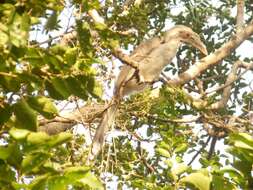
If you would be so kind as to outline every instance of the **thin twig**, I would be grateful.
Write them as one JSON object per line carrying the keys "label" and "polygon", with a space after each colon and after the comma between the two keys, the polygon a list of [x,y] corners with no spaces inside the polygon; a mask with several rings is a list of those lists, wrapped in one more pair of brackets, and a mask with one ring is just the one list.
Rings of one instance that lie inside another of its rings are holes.
{"label": "thin twig", "polygon": [[205,95],[213,93],[221,90],[229,86],[241,78],[248,70],[243,71],[241,74],[240,74],[234,79],[223,85],[218,87],[217,88],[207,92],[205,92]]}
{"label": "thin twig", "polygon": [[212,139],[210,147],[208,154],[208,155],[207,159],[210,160],[215,150],[215,146],[217,141],[217,136],[213,136]]}
{"label": "thin twig", "polygon": [[0,71],[0,75],[5,76],[16,78],[17,76],[17,75],[9,73],[1,72]]}
{"label": "thin twig", "polygon": [[200,118],[200,116],[198,116],[190,118],[174,119],[167,119],[159,118],[149,114],[146,114],[146,116],[152,119],[157,120],[162,122],[166,122],[179,123],[192,123],[198,121]]}
{"label": "thin twig", "polygon": [[143,155],[142,153],[141,142],[138,141],[138,148],[137,146],[138,150],[138,152],[137,150],[139,157],[139,158],[142,162],[143,161],[144,164],[147,168],[150,173],[154,173],[155,172],[155,168],[148,163],[146,159]]}
{"label": "thin twig", "polygon": [[197,152],[193,157],[191,161],[187,164],[188,166],[192,164],[193,162],[202,151],[204,148],[205,150],[205,148],[208,144],[211,139],[211,136],[209,136],[207,140],[203,145]]}
{"label": "thin twig", "polygon": [[71,33],[75,31],[73,28],[72,30],[65,32],[64,33],[50,38],[44,41],[34,44],[30,45],[33,47],[38,47],[46,43],[48,43],[52,41],[53,40],[64,37],[65,35]]}
{"label": "thin twig", "polygon": [[82,114],[78,103],[76,99],[76,97],[74,100],[76,105],[76,109],[77,108],[79,113],[80,113],[81,118],[81,122],[84,127],[85,125],[84,119]]}
{"label": "thin twig", "polygon": [[224,77],[226,76],[222,74],[220,75],[215,75],[202,79],[200,79],[204,82],[217,79]]}
{"label": "thin twig", "polygon": [[[229,81],[225,84],[221,86],[220,86],[217,88],[208,92],[206,92],[206,94],[210,94],[214,92],[216,92],[225,88],[229,86],[233,83],[241,78],[248,70],[252,69],[253,65],[253,62],[251,67],[250,64],[247,69],[246,67],[246,70],[242,72],[242,73],[238,75],[239,76],[234,79],[230,81]],[[238,67],[243,66],[239,64]]]}

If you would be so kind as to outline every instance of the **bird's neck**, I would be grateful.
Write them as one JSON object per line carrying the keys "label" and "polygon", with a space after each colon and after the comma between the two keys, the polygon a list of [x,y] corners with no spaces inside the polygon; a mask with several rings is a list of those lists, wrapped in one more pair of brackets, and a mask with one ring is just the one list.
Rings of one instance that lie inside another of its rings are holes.
{"label": "bird's neck", "polygon": [[172,38],[168,41],[167,42],[170,46],[171,47],[171,51],[173,51],[172,55],[173,54],[176,53],[177,49],[182,45],[182,41],[180,39],[176,38]]}

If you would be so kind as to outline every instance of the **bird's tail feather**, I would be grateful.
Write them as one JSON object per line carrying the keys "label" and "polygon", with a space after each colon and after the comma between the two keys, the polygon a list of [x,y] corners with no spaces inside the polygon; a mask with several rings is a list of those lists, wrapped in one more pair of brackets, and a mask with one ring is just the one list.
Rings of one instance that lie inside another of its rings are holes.
{"label": "bird's tail feather", "polygon": [[104,137],[105,133],[110,126],[113,125],[113,124],[115,117],[118,105],[115,103],[114,103],[110,105],[104,113],[102,119],[102,120],[97,129],[94,137],[93,140],[90,152],[88,156],[88,160],[93,160],[99,153],[102,148],[104,141]]}

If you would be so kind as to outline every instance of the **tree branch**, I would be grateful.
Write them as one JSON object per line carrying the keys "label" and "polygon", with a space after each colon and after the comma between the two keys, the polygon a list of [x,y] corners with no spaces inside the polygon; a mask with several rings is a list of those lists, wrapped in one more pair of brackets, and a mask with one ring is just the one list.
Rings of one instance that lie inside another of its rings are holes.
{"label": "tree branch", "polygon": [[209,135],[207,140],[203,145],[196,153],[193,157],[191,161],[187,164],[188,166],[192,164],[193,162],[197,157],[205,148],[208,144],[211,139],[211,135],[210,137]]}
{"label": "tree branch", "polygon": [[237,8],[236,23],[236,30],[238,33],[241,29],[242,30],[244,23],[244,0],[237,0]]}
{"label": "tree branch", "polygon": [[250,37],[253,33],[253,21],[251,21],[244,29],[240,31],[236,34],[232,36],[230,40],[224,44],[221,48],[217,49],[214,53],[212,53],[205,57],[195,64],[191,66],[188,70],[178,76],[174,78],[167,82],[171,85],[174,86],[182,85],[188,82],[198,76],[208,68],[217,64],[220,62],[239,46],[244,41]]}
{"label": "tree branch", "polygon": [[151,119],[163,122],[170,123],[192,123],[197,122],[200,118],[200,116],[197,116],[189,118],[175,119],[165,119],[154,116],[150,114],[146,114],[147,117]]}
{"label": "tree branch", "polygon": [[215,150],[215,146],[217,141],[217,137],[215,136],[213,136],[212,139],[209,150],[207,159],[210,160],[211,159],[213,154]]}
{"label": "tree branch", "polygon": [[0,76],[4,76],[16,78],[17,77],[19,77],[15,74],[13,74],[4,72],[0,72]]}
{"label": "tree branch", "polygon": [[67,114],[61,115],[63,116],[58,116],[55,118],[51,120],[41,119],[39,122],[39,131],[43,131],[51,135],[59,133],[71,128],[77,124],[79,123],[82,124],[83,122],[90,123],[97,117],[99,117],[107,107],[107,105],[98,104],[94,104],[92,105],[86,105]]}
{"label": "tree branch", "polygon": [[[211,103],[210,109],[215,110],[225,107],[229,99],[231,93],[232,85],[235,81],[239,79],[244,73],[248,71],[248,70],[253,68],[253,63],[246,63],[244,62],[238,61],[233,64],[232,69],[226,80],[225,85],[221,86],[214,90],[217,91],[223,88],[224,88],[222,97],[219,101],[212,104]],[[246,67],[246,70],[237,77],[237,72],[239,67]]]}

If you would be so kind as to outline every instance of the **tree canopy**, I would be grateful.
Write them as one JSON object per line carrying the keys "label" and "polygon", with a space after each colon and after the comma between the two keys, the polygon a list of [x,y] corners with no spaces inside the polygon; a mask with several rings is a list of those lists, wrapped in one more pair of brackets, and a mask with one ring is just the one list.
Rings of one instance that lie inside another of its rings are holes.
{"label": "tree canopy", "polygon": [[[2,0],[0,4],[0,189],[7,190],[128,189],[183,189],[214,190],[253,189],[252,165],[253,161],[253,64],[252,59],[253,37],[253,4],[248,0],[211,0],[161,0],[157,1],[149,0],[31,0]],[[208,51],[207,57],[192,47],[184,45],[179,48],[176,56],[171,63],[166,66],[161,74],[161,80],[145,91],[126,97],[121,101],[115,123],[107,133],[103,150],[93,162],[86,162],[92,138],[104,112],[108,107],[108,102],[120,65],[126,64],[137,67],[129,55],[140,43],[155,36],[160,36],[173,25],[186,25],[199,34]]]}

